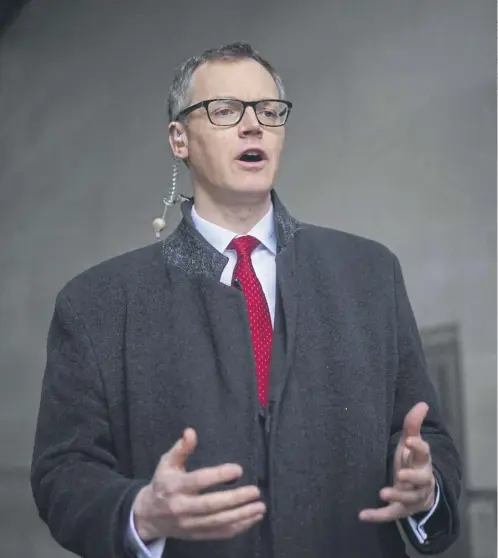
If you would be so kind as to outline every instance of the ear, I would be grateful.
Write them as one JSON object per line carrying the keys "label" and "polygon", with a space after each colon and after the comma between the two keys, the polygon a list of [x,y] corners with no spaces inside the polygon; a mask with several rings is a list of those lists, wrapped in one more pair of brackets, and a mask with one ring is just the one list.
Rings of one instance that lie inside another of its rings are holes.
{"label": "ear", "polygon": [[186,159],[188,156],[188,140],[185,128],[185,126],[178,122],[172,122],[169,124],[168,131],[169,141],[173,156],[179,159]]}

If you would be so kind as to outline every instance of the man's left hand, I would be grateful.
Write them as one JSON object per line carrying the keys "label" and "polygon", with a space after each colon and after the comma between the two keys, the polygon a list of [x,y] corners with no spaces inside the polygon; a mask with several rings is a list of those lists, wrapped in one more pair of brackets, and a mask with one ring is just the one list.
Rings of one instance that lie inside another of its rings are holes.
{"label": "man's left hand", "polygon": [[366,509],[360,512],[359,516],[360,520],[368,522],[389,522],[412,516],[417,513],[428,511],[435,505],[435,477],[433,472],[430,447],[421,437],[421,428],[428,411],[427,403],[420,402],[411,409],[404,419],[403,431],[394,456],[394,473],[393,486],[383,488],[380,493],[380,498],[389,504],[379,509]]}

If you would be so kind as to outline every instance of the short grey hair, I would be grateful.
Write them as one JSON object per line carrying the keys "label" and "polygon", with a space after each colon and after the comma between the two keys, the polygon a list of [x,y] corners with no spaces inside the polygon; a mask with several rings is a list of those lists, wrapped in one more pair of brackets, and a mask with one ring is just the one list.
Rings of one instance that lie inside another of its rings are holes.
{"label": "short grey hair", "polygon": [[196,69],[207,62],[222,60],[231,61],[238,60],[251,59],[262,65],[270,74],[275,82],[277,89],[279,98],[284,100],[285,94],[283,82],[280,76],[269,62],[262,57],[250,44],[241,42],[236,42],[219,47],[206,50],[201,54],[188,59],[176,70],[172,84],[169,91],[168,102],[168,116],[170,122],[174,121],[180,112],[189,106],[191,98],[191,91],[192,77]]}

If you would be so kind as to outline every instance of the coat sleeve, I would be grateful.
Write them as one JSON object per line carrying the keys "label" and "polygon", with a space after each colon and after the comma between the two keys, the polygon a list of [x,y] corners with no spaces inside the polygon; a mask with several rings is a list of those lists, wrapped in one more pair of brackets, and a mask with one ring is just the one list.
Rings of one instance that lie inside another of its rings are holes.
{"label": "coat sleeve", "polygon": [[146,482],[128,479],[120,473],[114,450],[108,414],[108,408],[99,369],[90,337],[67,297],[59,294],[48,334],[47,361],[43,382],[31,470],[31,486],[40,517],[48,526],[52,535],[61,546],[84,558],[121,558],[128,555],[128,551],[124,548],[126,529],[131,507],[136,494]]}
{"label": "coat sleeve", "polygon": [[459,533],[458,499],[460,494],[461,480],[461,465],[459,455],[453,442],[442,421],[437,394],[427,374],[425,359],[418,330],[408,297],[399,261],[394,257],[394,279],[397,314],[397,327],[398,373],[390,436],[388,455],[389,470],[388,475],[388,483],[392,482],[392,470],[395,450],[401,436],[404,418],[408,412],[417,402],[424,401],[429,405],[429,411],[422,427],[422,437],[430,445],[433,465],[441,490],[440,502],[434,517],[427,526],[428,540],[421,545],[404,519],[401,523],[408,538],[417,551],[422,554],[434,554],[441,553],[454,543]]}

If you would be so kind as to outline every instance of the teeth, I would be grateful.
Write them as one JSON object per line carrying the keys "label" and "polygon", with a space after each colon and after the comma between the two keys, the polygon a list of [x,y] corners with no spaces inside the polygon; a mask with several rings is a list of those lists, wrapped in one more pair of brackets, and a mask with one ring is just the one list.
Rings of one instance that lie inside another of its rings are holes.
{"label": "teeth", "polygon": [[243,152],[241,156],[238,158],[240,159],[247,162],[257,162],[262,161],[264,157],[263,156],[261,152],[257,150],[248,150],[244,152]]}

